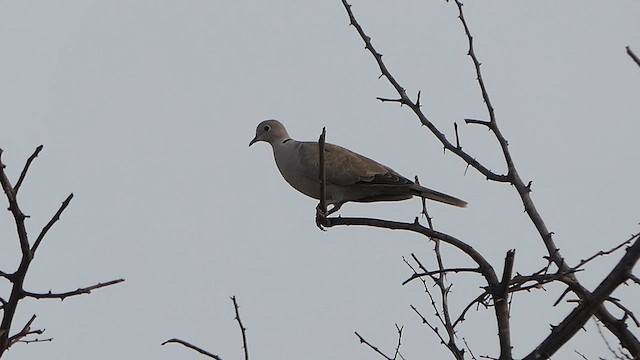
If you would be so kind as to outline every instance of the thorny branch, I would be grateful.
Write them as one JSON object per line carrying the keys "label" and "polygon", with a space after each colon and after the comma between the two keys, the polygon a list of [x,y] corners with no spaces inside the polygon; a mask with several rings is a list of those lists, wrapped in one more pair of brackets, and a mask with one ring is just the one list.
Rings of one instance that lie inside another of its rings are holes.
{"label": "thorny branch", "polygon": [[371,38],[367,36],[355,17],[351,9],[351,5],[345,0],[341,0],[348,14],[350,20],[350,24],[355,28],[365,43],[365,47],[374,57],[380,69],[382,76],[386,77],[391,84],[396,90],[400,96],[396,101],[409,107],[418,117],[423,125],[427,127],[441,142],[446,149],[451,151],[460,157],[471,166],[484,175],[487,179],[499,182],[509,182],[508,175],[501,175],[493,172],[484,166],[460,147],[460,148],[450,142],[446,137],[426,116],[422,111],[418,102],[413,102],[409,97],[404,89],[393,76],[387,68],[382,59],[382,54],[375,49],[371,42]]}
{"label": "thorny branch", "polygon": [[[239,314],[239,306],[235,296],[232,296],[231,298],[234,308],[234,320],[236,320],[240,328],[241,332],[243,345],[244,355],[244,359],[247,360],[250,358],[249,357],[246,334],[246,328],[244,327]],[[161,345],[164,345],[168,343],[177,343],[196,351],[204,355],[217,360],[223,360],[220,356],[216,355],[205,350],[198,346],[192,344],[183,340],[176,338],[172,338],[162,343]]]}
{"label": "thorny branch", "polygon": [[170,343],[177,343],[196,351],[199,353],[214,359],[218,360],[222,360],[222,358],[203,349],[197,346],[183,340],[175,338],[172,338],[160,344],[163,345]]}
{"label": "thorny branch", "polygon": [[235,315],[235,320],[237,320],[239,327],[241,331],[242,341],[243,342],[244,358],[245,360],[249,360],[249,356],[247,342],[246,332],[246,328],[244,327],[240,317],[239,311],[239,307],[235,296],[232,296],[231,299],[233,303],[234,307]]}
{"label": "thorny branch", "polygon": [[398,335],[397,344],[395,348],[393,356],[389,356],[384,353],[380,349],[373,345],[361,336],[358,332],[354,332],[358,338],[359,342],[365,344],[375,352],[387,360],[396,360],[399,356],[401,360],[405,358],[400,354],[399,350],[401,346],[401,343],[403,327],[399,326],[395,324]]}
{"label": "thorny branch", "polygon": [[[436,271],[437,275],[433,274],[426,276],[431,279],[440,291],[440,297],[441,303],[439,308],[429,288],[424,276],[418,277],[421,281],[437,318],[445,329],[447,334],[448,340],[444,339],[437,326],[432,325],[420,312],[414,305],[410,305],[411,309],[421,318],[423,324],[427,325],[432,332],[436,335],[452,354],[457,359],[464,359],[464,351],[457,346],[456,339],[456,334],[455,327],[452,323],[448,303],[448,296],[450,293],[451,285],[447,285],[445,281],[446,270]],[[411,256],[423,273],[429,272],[416,256],[412,252]],[[436,259],[440,253],[440,242],[436,239],[432,239],[436,243],[435,247]],[[415,275],[418,274],[416,270],[407,260],[403,258],[404,262],[411,268]],[[439,267],[442,269],[443,265],[440,257]],[[430,223],[430,229],[432,228]]]}
{"label": "thorny branch", "polygon": [[33,161],[37,158],[43,148],[41,144],[27,160],[16,184],[12,185],[5,171],[6,165],[1,161],[2,152],[0,148],[0,182],[9,204],[9,210],[13,217],[20,246],[22,257],[17,269],[13,273],[0,272],[0,276],[4,277],[12,283],[11,291],[8,299],[1,298],[1,308],[3,312],[2,320],[0,324],[0,358],[7,349],[17,342],[29,343],[34,342],[50,341],[52,339],[25,339],[31,335],[41,335],[45,330],[32,330],[31,327],[36,318],[34,314],[20,331],[11,336],[11,328],[18,305],[21,299],[28,297],[39,299],[46,298],[54,298],[62,300],[68,297],[87,294],[96,289],[120,283],[123,279],[114,280],[63,293],[50,293],[42,294],[30,292],[24,289],[24,281],[37,249],[48,232],[58,220],[71,201],[73,194],[69,195],[52,218],[42,230],[31,247],[25,222],[28,217],[24,214],[19,205],[17,197],[18,192],[25,180],[28,171]]}
{"label": "thorny branch", "polygon": [[640,66],[640,58],[631,50],[629,46],[626,46],[626,51],[627,53],[635,63],[639,66]]}
{"label": "thorny branch", "polygon": [[[525,211],[537,230],[547,250],[549,261],[559,267],[556,274],[539,278],[540,282],[559,280],[568,284],[571,291],[578,295],[581,300],[581,305],[590,304],[588,309],[620,340],[622,345],[636,357],[640,357],[640,342],[627,328],[623,320],[617,320],[601,303],[610,296],[594,299],[592,294],[580,284],[575,275],[577,267],[571,268],[563,258],[552,237],[553,233],[549,230],[535,206],[530,196],[532,181],[525,183],[521,178],[508,148],[508,143],[498,127],[493,106],[491,102],[480,69],[481,65],[474,50],[473,37],[463,12],[463,4],[458,0],[454,0],[458,10],[458,16],[468,41],[468,53],[473,63],[483,99],[487,108],[489,120],[466,119],[465,123],[486,126],[493,132],[500,146],[507,168],[507,175],[500,175],[489,170],[463,150],[457,135],[455,145],[451,144],[443,134],[427,118],[420,108],[419,95],[416,103],[411,100],[404,89],[390,72],[382,59],[382,54],[375,49],[371,41],[357,21],[347,1],[342,0],[350,21],[365,44],[365,49],[371,53],[377,63],[381,73],[380,77],[385,77],[400,96],[396,99],[378,97],[381,102],[396,102],[409,107],[419,119],[440,141],[446,150],[451,151],[490,180],[509,183],[516,189],[523,203]],[[496,289],[493,279],[487,279],[489,286],[486,293],[494,299],[499,330],[506,324],[506,331],[499,334],[501,349],[500,359],[511,359],[510,335],[508,329],[508,308],[504,307],[502,312],[497,309],[500,302],[507,302],[507,294],[518,289],[530,289],[521,283],[514,287],[509,274],[505,271],[503,278]],[[426,231],[419,230],[417,222],[410,224],[404,224],[376,219],[350,218],[329,218],[324,221],[327,227],[339,225],[361,225],[415,231],[429,237]],[[563,327],[560,338],[569,339],[576,332],[570,327]],[[545,348],[545,357],[552,354],[564,343]],[[625,278],[639,284],[639,279],[629,272]],[[454,243],[450,242],[475,260],[475,256]],[[627,47],[628,54],[637,62],[637,56]],[[631,257],[618,263],[634,261]],[[486,274],[480,265],[480,272],[485,276]],[[477,302],[484,298],[484,294],[477,298]],[[532,276],[528,281],[536,281]],[[606,289],[613,291],[616,287]],[[571,324],[580,323],[574,320]],[[505,265],[512,265],[505,261]]]}

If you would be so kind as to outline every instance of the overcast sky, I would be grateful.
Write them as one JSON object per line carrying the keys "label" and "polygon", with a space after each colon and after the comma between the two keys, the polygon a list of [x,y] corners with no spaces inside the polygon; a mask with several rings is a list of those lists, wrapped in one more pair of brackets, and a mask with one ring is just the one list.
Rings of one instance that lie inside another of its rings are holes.
{"label": "overcast sky", "polygon": [[[354,330],[389,353],[397,342],[394,324],[405,325],[402,352],[406,359],[450,357],[408,305],[412,304],[434,320],[428,299],[417,284],[400,285],[412,273],[402,260],[413,252],[433,268],[432,244],[413,234],[355,227],[317,230],[314,220],[316,202],[289,188],[278,172],[267,143],[246,147],[261,119],[278,118],[297,140],[317,139],[324,125],[329,142],[343,145],[390,166],[407,177],[419,176],[423,184],[469,201],[467,210],[431,204],[436,228],[474,245],[500,272],[506,250],[516,248],[515,271],[526,274],[543,267],[545,251],[512,186],[491,183],[447,152],[405,107],[377,102],[376,97],[396,97],[355,31],[339,1],[124,1],[3,1],[0,6],[0,145],[8,172],[15,181],[26,159],[40,143],[45,148],[33,165],[19,198],[33,238],[71,191],[76,197],[40,248],[26,282],[28,291],[66,291],[123,276],[127,282],[65,301],[22,301],[14,323],[15,332],[34,314],[52,343],[15,345],[5,356],[10,359],[197,359],[201,356],[177,345],[159,346],[172,336],[191,341],[228,360],[242,358],[241,339],[229,297],[237,295],[253,359],[376,359],[376,355],[357,341]],[[469,2],[464,8],[498,120],[524,181],[533,181],[533,199],[571,265],[599,250],[612,247],[638,230],[638,137],[640,125],[640,70],[624,52],[627,44],[640,55],[640,2],[630,1]],[[459,122],[462,146],[493,171],[506,172],[495,138],[483,127],[462,125],[464,118],[487,119],[455,4],[438,1],[353,1],[353,11],[396,77],[412,96],[422,90],[423,111],[451,139],[455,122]],[[575,305],[552,306],[564,288],[550,285],[545,291],[516,295],[512,307],[514,356],[526,356]],[[498,347],[493,310],[472,311],[458,331],[476,355],[496,356]],[[346,204],[339,213],[411,222],[420,212],[419,200],[404,203]],[[12,272],[19,261],[19,247],[9,212],[0,217],[0,270]],[[581,332],[556,358],[579,359],[576,349],[591,359],[610,356],[599,336]],[[451,303],[455,314],[480,292],[481,279],[469,275],[448,277],[454,284]],[[579,279],[593,289],[621,254],[597,261]],[[632,307],[640,303],[638,286],[614,293]],[[447,247],[444,261],[451,266],[469,265],[469,259]],[[0,288],[7,295],[6,280]]]}

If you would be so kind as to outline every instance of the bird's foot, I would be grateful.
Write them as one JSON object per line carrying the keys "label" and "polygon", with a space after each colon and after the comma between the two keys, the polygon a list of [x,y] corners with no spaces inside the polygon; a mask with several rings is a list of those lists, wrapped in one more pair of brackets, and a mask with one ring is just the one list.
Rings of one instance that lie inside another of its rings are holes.
{"label": "bird's foot", "polygon": [[324,208],[323,210],[319,204],[316,208],[316,216],[315,221],[316,219],[316,225],[320,230],[325,231],[324,226],[322,225],[326,224],[326,219],[329,212],[325,213]]}

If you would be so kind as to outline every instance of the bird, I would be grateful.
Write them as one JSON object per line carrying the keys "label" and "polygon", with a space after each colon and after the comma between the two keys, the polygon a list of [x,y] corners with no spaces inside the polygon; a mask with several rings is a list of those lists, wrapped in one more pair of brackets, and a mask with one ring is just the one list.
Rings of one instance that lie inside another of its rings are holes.
{"label": "bird", "polygon": [[[326,203],[333,206],[326,215],[336,212],[347,202],[358,202],[363,203],[383,201],[397,201],[406,200],[416,196],[463,208],[467,206],[467,202],[447,194],[430,189],[417,184],[396,172],[391,168],[341,146],[325,143],[325,151]],[[255,137],[249,142],[249,146],[259,142],[267,142],[272,146],[275,162],[281,174],[288,184],[300,192],[314,199],[320,199],[319,158],[319,149],[318,142],[308,141],[298,141],[291,138],[283,124],[277,120],[271,119],[260,122],[256,129]]]}

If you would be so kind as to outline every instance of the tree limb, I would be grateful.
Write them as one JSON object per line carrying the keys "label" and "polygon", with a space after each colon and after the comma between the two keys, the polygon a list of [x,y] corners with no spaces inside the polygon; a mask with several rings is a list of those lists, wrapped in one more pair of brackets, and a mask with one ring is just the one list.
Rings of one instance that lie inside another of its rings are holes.
{"label": "tree limb", "polygon": [[160,344],[163,345],[170,343],[177,343],[196,351],[204,355],[217,360],[222,360],[222,358],[203,349],[199,347],[182,340],[176,338],[172,338]]}

